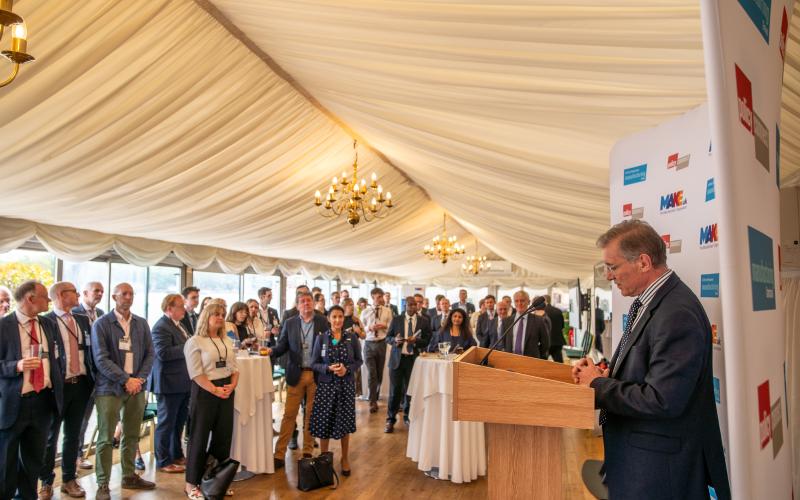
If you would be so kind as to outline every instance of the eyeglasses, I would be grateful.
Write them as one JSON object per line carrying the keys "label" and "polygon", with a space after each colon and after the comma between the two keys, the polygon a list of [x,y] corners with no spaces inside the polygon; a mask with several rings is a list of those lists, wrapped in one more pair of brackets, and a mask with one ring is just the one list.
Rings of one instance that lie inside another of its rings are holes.
{"label": "eyeglasses", "polygon": [[605,264],[604,267],[606,274],[615,274],[616,271],[622,266],[628,262],[623,262],[618,264],[612,265]]}

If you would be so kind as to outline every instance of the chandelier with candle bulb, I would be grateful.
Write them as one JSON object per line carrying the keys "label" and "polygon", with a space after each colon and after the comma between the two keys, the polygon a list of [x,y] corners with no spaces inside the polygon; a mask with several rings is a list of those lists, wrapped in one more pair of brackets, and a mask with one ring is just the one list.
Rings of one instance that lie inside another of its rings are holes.
{"label": "chandelier with candle bulb", "polygon": [[478,243],[476,239],[475,244],[475,254],[465,257],[465,261],[462,265],[462,273],[469,275],[477,275],[492,268],[491,263],[487,261],[487,257],[485,255],[481,255],[478,251]]}
{"label": "chandelier with candle bulb", "polygon": [[448,237],[446,227],[446,212],[443,219],[443,229],[442,234],[434,237],[430,245],[425,245],[423,250],[424,254],[432,260],[437,260],[444,264],[453,259],[457,259],[465,253],[465,245],[459,244],[455,235]]}
{"label": "chandelier with candle bulb", "polygon": [[352,177],[348,179],[346,172],[342,172],[341,179],[333,178],[326,195],[323,199],[320,191],[316,191],[314,203],[321,215],[331,218],[339,217],[344,214],[353,228],[362,220],[368,222],[372,220],[385,217],[393,207],[391,191],[384,193],[382,185],[378,184],[376,174],[372,172],[370,184],[364,179],[358,179],[358,161],[357,140],[353,141],[354,157]]}
{"label": "chandelier with candle bulb", "polygon": [[6,27],[11,31],[11,43],[10,50],[2,50],[0,54],[14,65],[12,72],[8,78],[0,82],[0,88],[12,83],[19,73],[19,65],[34,61],[34,57],[27,53],[27,30],[23,18],[17,14],[13,13],[13,0],[0,0],[0,41],[1,43]]}

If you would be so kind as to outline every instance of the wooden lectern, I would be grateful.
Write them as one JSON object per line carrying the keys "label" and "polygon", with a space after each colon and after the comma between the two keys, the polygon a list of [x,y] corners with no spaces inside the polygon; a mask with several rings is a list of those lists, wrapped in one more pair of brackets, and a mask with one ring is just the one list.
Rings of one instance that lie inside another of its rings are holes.
{"label": "wooden lectern", "polygon": [[488,447],[488,490],[490,499],[535,499],[550,500],[563,498],[562,477],[562,428],[593,429],[595,417],[594,392],[591,388],[575,385],[572,379],[570,366],[529,357],[496,351],[491,354],[488,367],[479,364],[489,350],[484,348],[472,347],[456,358],[453,364],[453,419],[461,421],[481,421],[486,423]]}

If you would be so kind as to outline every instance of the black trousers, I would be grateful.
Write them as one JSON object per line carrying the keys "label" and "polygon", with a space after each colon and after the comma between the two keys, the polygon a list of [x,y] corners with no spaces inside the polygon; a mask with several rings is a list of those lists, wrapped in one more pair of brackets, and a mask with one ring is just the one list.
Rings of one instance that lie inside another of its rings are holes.
{"label": "black trousers", "polygon": [[52,485],[55,478],[54,467],[59,435],[63,422],[64,430],[62,449],[62,482],[66,483],[76,478],[76,461],[80,451],[80,431],[88,402],[93,391],[93,384],[88,376],[80,376],[77,383],[64,383],[64,398],[61,417],[54,417],[49,432],[44,459],[44,465],[39,476],[43,483]]}
{"label": "black trousers", "polygon": [[15,423],[9,428],[0,430],[0,498],[6,499],[17,498],[28,500],[38,499],[37,482],[43,464],[48,432],[57,413],[54,395],[52,389],[44,389],[38,394],[30,393],[21,399],[18,417]]}
{"label": "black trousers", "polygon": [[390,389],[387,413],[387,422],[396,423],[396,415],[399,410],[402,402],[404,418],[408,420],[410,409],[411,397],[406,395],[415,359],[415,357],[410,355],[401,355],[400,362],[396,369],[391,369],[389,374],[390,382]]}
{"label": "black trousers", "polygon": [[[222,399],[201,388],[197,383],[192,382],[191,395],[189,410],[190,418],[190,436],[187,449],[186,482],[195,485],[199,485],[206,467],[207,459],[209,454],[219,461],[229,459],[233,431],[234,393],[227,399]],[[212,381],[217,387],[230,383],[231,378],[227,378]]]}
{"label": "black trousers", "polygon": [[84,451],[85,435],[87,430],[88,424],[94,411],[95,407],[95,393],[93,388],[87,400],[86,408],[80,430],[79,439],[80,447],[79,452],[82,457]]}
{"label": "black trousers", "polygon": [[558,345],[551,345],[549,348],[549,353],[552,357],[554,361],[559,363],[563,363],[563,358],[562,347],[564,346]]}
{"label": "black trousers", "polygon": [[187,418],[190,393],[176,393],[172,394],[157,394],[157,406],[158,420],[155,432],[155,441],[157,464],[159,468],[167,466],[184,457],[182,446],[182,435]]}

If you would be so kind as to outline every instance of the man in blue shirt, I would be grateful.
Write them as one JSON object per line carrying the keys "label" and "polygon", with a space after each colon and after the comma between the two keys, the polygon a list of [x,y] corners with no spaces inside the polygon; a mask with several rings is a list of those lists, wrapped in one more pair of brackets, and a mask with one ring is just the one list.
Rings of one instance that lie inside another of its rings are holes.
{"label": "man in blue shirt", "polygon": [[122,487],[128,489],[153,489],[156,485],[135,475],[134,462],[146,400],[143,386],[153,365],[154,353],[149,326],[144,318],[131,314],[134,293],[132,285],[120,282],[114,289],[112,296],[116,307],[92,324],[92,348],[97,370],[95,385],[98,428],[97,457],[97,500],[110,500],[109,481],[111,475],[113,434],[122,410],[122,433],[121,447]]}

